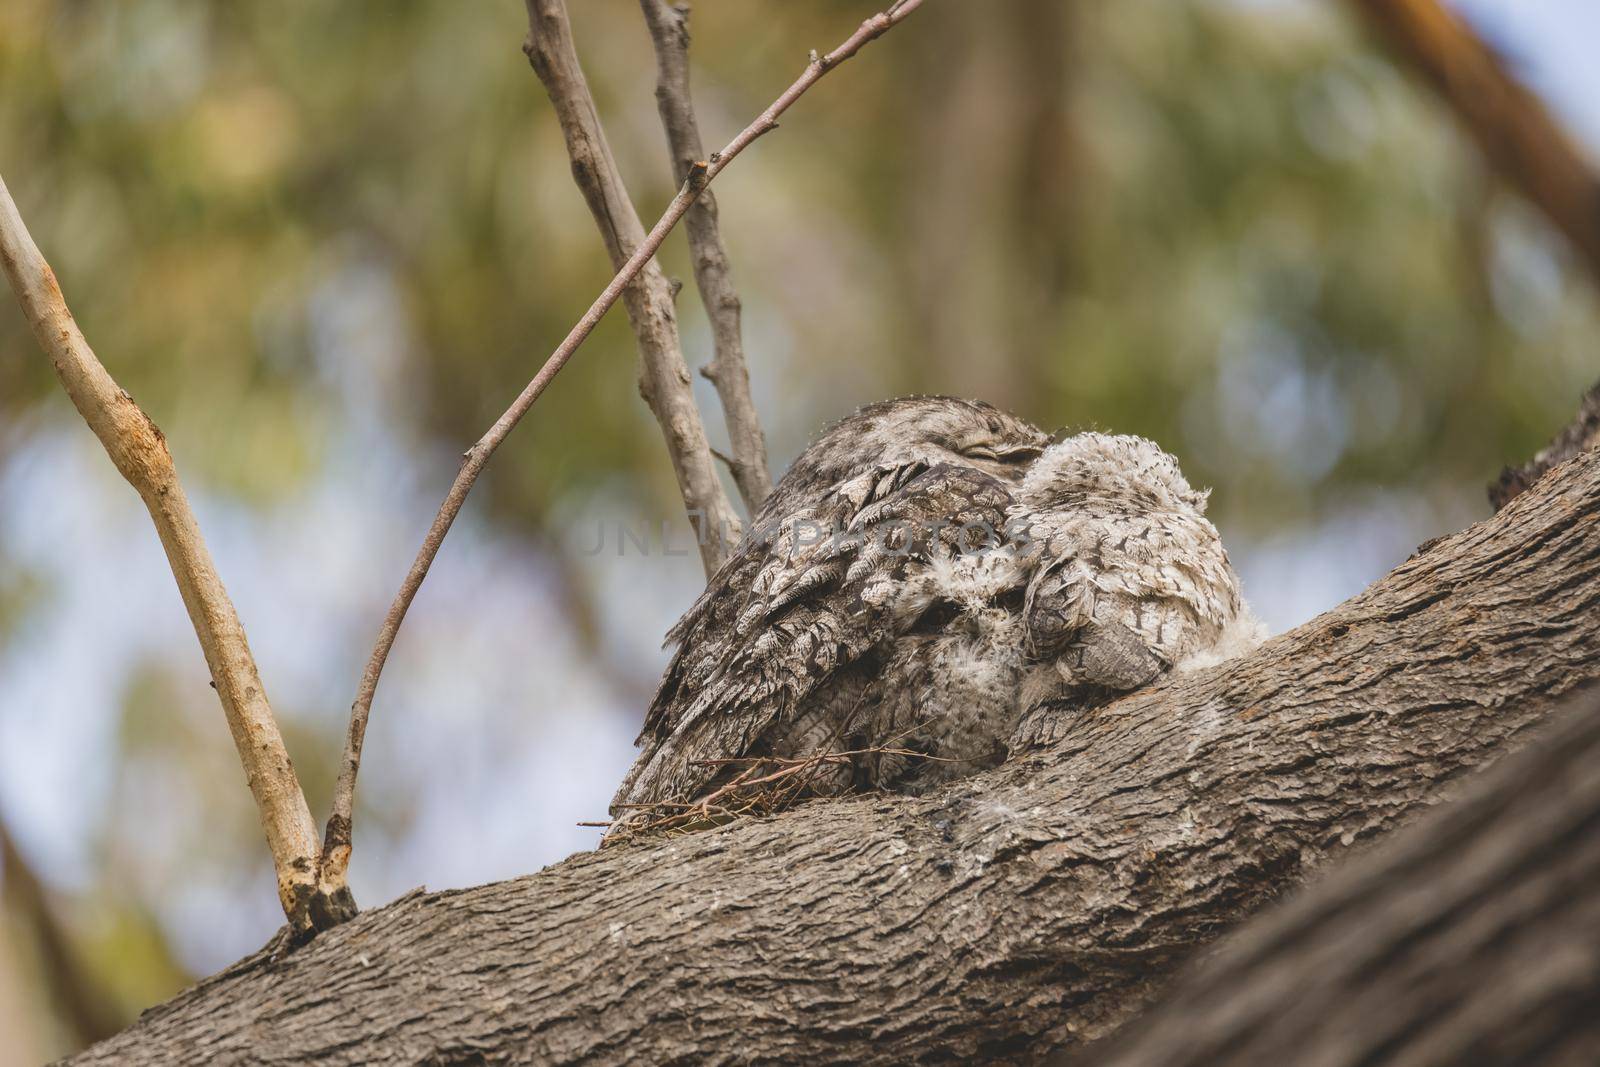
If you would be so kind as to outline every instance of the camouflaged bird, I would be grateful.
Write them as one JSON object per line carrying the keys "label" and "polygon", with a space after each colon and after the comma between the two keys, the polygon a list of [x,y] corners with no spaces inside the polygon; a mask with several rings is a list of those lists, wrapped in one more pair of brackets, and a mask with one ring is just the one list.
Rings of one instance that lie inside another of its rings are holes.
{"label": "camouflaged bird", "polygon": [[1048,740],[1074,718],[1177,667],[1197,666],[1244,652],[1262,638],[1215,527],[1203,516],[1207,494],[1190,488],[1174,457],[1140,437],[1082,433],[1051,445],[1029,468],[1007,508],[1002,546],[938,557],[903,583],[901,610],[920,621],[897,642],[876,683],[865,690],[864,735],[871,742],[895,737],[894,753],[868,756],[876,784],[911,793],[998,763],[1013,751]]}
{"label": "camouflaged bird", "polygon": [[[667,638],[678,645],[646,716],[638,758],[616,794],[612,811],[620,820],[640,806],[694,800],[728,777],[728,766],[711,761],[754,757],[803,758],[824,752],[848,752],[882,733],[876,708],[887,681],[883,670],[903,639],[921,640],[940,620],[926,617],[938,601],[906,595],[926,571],[976,539],[992,539],[1003,524],[1026,465],[1049,443],[1046,434],[982,402],[946,397],[913,397],[870,405],[824,431],[794,462],[752,523],[750,531]],[[831,766],[807,786],[814,795],[882,784],[873,767]]]}
{"label": "camouflaged bird", "polygon": [[858,787],[914,792],[1001,762],[1012,750],[1047,739],[1075,716],[1180,666],[1235,655],[1261,638],[1216,530],[1204,516],[1206,493],[1192,491],[1173,457],[1145,439],[1085,432],[1040,450],[1041,434],[982,405],[935,398],[875,405],[825,432],[780,484],[762,518],[799,517],[761,545],[748,541],[669,636],[681,642],[647,718],[641,756],[617,795],[612,813],[624,818],[633,806],[699,799],[731,777],[725,760],[754,757],[794,761],[829,755],[837,758],[809,770],[803,795],[831,795]]}

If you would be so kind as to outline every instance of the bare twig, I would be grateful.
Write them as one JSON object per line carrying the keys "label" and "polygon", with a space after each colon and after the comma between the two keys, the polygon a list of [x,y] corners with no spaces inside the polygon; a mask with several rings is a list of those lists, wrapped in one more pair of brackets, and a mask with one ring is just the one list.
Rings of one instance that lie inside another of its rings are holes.
{"label": "bare twig", "polygon": [[[622,294],[640,356],[639,390],[660,425],[684,504],[697,530],[697,541],[707,578],[716,571],[740,538],[740,523],[715,467],[681,347],[676,318],[674,286],[651,259]],[[564,0],[526,0],[530,31],[523,48],[554,106],[572,164],[572,173],[599,229],[614,269],[620,270],[647,236],[614,160],[576,53]]]}
{"label": "bare twig", "polygon": [[847,750],[824,750],[801,757],[766,756],[697,760],[695,764],[738,769],[738,773],[712,792],[692,801],[666,801],[614,805],[617,810],[631,813],[627,818],[604,822],[584,822],[577,825],[609,828],[602,844],[607,846],[642,836],[685,833],[742,816],[775,814],[807,796],[807,790],[823,767],[847,765],[859,757],[896,757],[954,764],[962,761],[897,746],[895,737],[884,745]]}
{"label": "bare twig", "polygon": [[354,702],[320,865],[321,892],[330,898],[345,887],[349,860],[354,788],[366,726],[382,669],[408,609],[469,492],[492,455],[639,273],[706,186],[756,139],[775,128],[779,117],[823,75],[855,55],[860,49],[914,12],[924,0],[899,0],[893,6],[866,20],[845,42],[824,57],[812,56],[801,75],[770,105],[722,149],[693,171],[658,221],[508,409],[463,457],[463,462],[384,621]]}
{"label": "bare twig", "polygon": [[[685,224],[696,283],[712,329],[714,359],[700,371],[718,390],[731,445],[731,457],[725,459],[749,514],[754,516],[773,488],[761,422],[751,394],[749,374],[742,343],[741,302],[734,287],[726,248],[720,234],[718,209],[714,195],[707,190],[689,210]],[[667,0],[639,0],[656,52],[658,75],[656,94],[676,182],[686,182],[696,163],[704,158],[704,149],[692,101],[688,55],[690,7],[687,3],[671,3]]]}
{"label": "bare twig", "polygon": [[840,751],[832,751],[808,757],[742,757],[694,760],[689,762],[698,766],[748,766],[756,764],[777,764],[781,765],[818,762],[836,762],[867,755],[892,755],[943,763],[958,763],[964,761],[950,757],[943,757],[913,749],[887,745]]}
{"label": "bare twig", "polygon": [[110,376],[86,342],[64,300],[53,272],[30,236],[5,185],[0,180],[0,260],[23,311],[70,399],[126,480],[137,490],[152,517],[203,651],[251,788],[275,863],[280,900],[292,927],[301,931],[312,928],[316,897],[317,832],[267,699],[239,619],[214,566],[160,430]]}
{"label": "bare twig", "polygon": [[1592,272],[1600,277],[1600,182],[1593,167],[1535,95],[1509,73],[1493,50],[1460,18],[1437,0],[1350,0],[1366,19],[1418,70],[1450,106],[1491,165],[1549,218],[1586,260]]}

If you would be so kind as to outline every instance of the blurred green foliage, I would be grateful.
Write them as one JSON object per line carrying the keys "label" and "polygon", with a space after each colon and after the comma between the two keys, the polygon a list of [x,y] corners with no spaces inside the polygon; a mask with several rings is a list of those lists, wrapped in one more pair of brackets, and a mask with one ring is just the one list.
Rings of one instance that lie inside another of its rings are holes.
{"label": "blurred green foliage", "polygon": [[[778,458],[791,457],[818,424],[890,392],[931,391],[986,396],[1046,425],[1096,426],[1149,434],[1179,453],[1193,482],[1215,485],[1225,528],[1273,530],[1313,521],[1347,495],[1375,488],[1468,500],[1504,461],[1530,453],[1563,421],[1595,371],[1596,304],[1590,283],[1538,217],[1492,182],[1441,108],[1354,32],[1337,5],[1240,6],[1215,0],[1023,0],[932,5],[813,92],[716,186],[746,317],[756,390]],[[170,0],[8,0],[0,9],[0,168],[101,359],[166,430],[187,478],[252,508],[292,498],[330,464],[366,460],[336,453],[351,394],[370,394],[391,432],[417,449],[419,472],[373,469],[369,477],[447,480],[450,458],[498,414],[610,275],[542,93],[519,52],[526,21],[514,0],[220,5]],[[549,547],[549,515],[574,499],[621,492],[675,515],[671,470],[635,390],[632,342],[620,313],[608,319],[498,458],[479,501],[502,526]],[[707,142],[721,143],[766,104],[815,48],[841,40],[874,3],[700,4],[695,12],[695,89]],[[215,721],[148,665],[126,681],[113,790],[153,810],[239,789]],[[647,222],[673,192],[654,108],[650,44],[632,0],[574,3],[576,36],[621,166]],[[184,971],[159,944],[159,885],[128,859],[118,820],[95,849],[98,872],[75,926],[123,1012],[170,994]],[[73,418],[17,314],[0,312],[0,457]],[[321,306],[367,270],[400,295],[383,327],[399,349],[386,381],[365,364],[330,361]],[[206,842],[155,837],[164,861],[263,873],[248,819]],[[291,723],[314,808],[321,811],[338,726]],[[9,567],[0,576],[0,642],[50,598],[47,584]],[[692,284],[679,304],[691,363],[709,356]],[[680,236],[662,254],[669,273],[689,277]],[[416,812],[397,802],[382,817],[403,824]]]}
{"label": "blurred green foliage", "polygon": [[[1225,495],[1270,481],[1260,506],[1308,509],[1326,483],[1474,478],[1539,441],[1585,375],[1594,300],[1539,222],[1496,190],[1439,107],[1355,38],[1334,9],[1239,10],[1223,3],[1030,3],[952,6],[909,22],[893,43],[829,82],[721,188],[766,396],[806,399],[772,415],[781,454],[817,421],[888,390],[986,393],[1045,423],[1096,424],[1156,434]],[[134,394],[192,441],[197,475],[252,496],[283,491],[323,461],[330,419],[306,345],[306,303],[331,265],[354,256],[379,263],[400,285],[419,380],[406,432],[456,443],[475,437],[608,276],[539,90],[515,51],[524,29],[518,4],[199,5],[159,1],[140,4],[14,2],[5,12],[0,130],[10,184],[59,271],[87,332]],[[538,518],[554,494],[615,475],[670,494],[652,431],[630,402],[632,361],[621,316],[609,321],[496,471],[495,494],[514,517]],[[696,22],[696,73],[708,140],[724,138],[773,94],[809,45],[841,36],[866,7],[835,2],[778,12],[762,4],[705,9]],[[649,45],[627,0],[577,7],[588,69],[643,214],[651,217],[670,193],[652,108]],[[13,412],[48,395],[50,382],[10,317],[0,395]],[[1319,452],[1317,463],[1275,461],[1297,445]],[[685,299],[686,333],[700,339],[699,310]],[[676,241],[666,263],[686,275]],[[818,388],[841,372],[850,389]]]}

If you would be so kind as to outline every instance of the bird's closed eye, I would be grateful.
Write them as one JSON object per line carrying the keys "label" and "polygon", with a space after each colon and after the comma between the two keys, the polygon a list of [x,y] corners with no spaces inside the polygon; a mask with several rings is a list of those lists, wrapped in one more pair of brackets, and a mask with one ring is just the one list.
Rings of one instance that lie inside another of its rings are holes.
{"label": "bird's closed eye", "polygon": [[991,460],[1006,463],[1017,463],[1029,461],[1040,455],[1042,448],[1035,445],[982,443],[966,446],[960,452],[968,458]]}

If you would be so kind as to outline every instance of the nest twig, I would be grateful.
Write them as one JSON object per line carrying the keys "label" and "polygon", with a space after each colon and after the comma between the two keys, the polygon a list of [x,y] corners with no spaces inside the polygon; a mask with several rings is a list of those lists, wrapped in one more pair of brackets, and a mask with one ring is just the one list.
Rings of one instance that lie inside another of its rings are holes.
{"label": "nest twig", "polygon": [[616,806],[626,813],[616,820],[584,822],[578,825],[606,828],[605,845],[640,837],[676,836],[723,824],[743,816],[766,816],[776,814],[805,798],[817,775],[826,767],[844,765],[864,756],[891,756],[953,763],[947,758],[893,745],[895,738],[887,745],[839,751],[826,751],[803,757],[761,756],[694,761],[699,765],[738,769],[735,775],[704,796],[688,802],[667,801]]}

